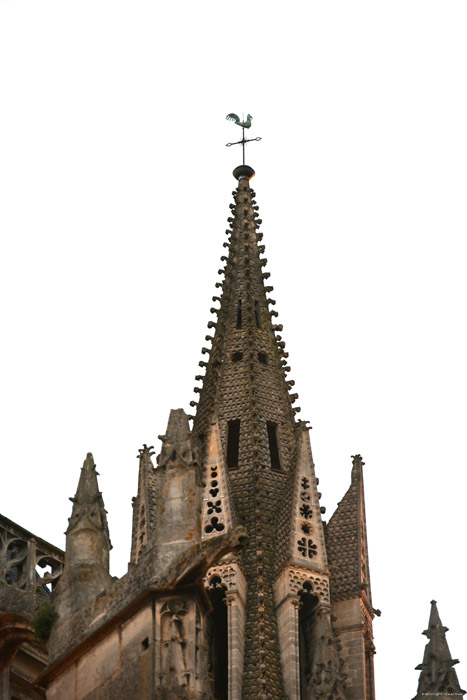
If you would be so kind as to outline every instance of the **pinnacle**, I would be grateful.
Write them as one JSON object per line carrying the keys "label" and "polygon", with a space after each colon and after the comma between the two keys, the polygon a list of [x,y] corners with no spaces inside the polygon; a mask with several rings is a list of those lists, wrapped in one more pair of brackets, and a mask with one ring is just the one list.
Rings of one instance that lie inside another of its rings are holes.
{"label": "pinnacle", "polygon": [[453,667],[458,663],[458,659],[453,660],[445,637],[448,628],[443,626],[439,615],[436,601],[432,600],[428,628],[422,633],[429,638],[424,653],[423,663],[417,666],[415,670],[420,670],[420,674],[417,697],[413,700],[419,700],[428,694],[436,695],[443,699],[455,694],[460,696],[466,693],[460,687],[456,672]]}
{"label": "pinnacle", "polygon": [[100,494],[98,486],[96,466],[93,457],[92,453],[88,453],[82,467],[77,490],[73,502],[78,503],[91,503],[97,500]]}
{"label": "pinnacle", "polygon": [[157,459],[158,467],[164,467],[178,459],[182,464],[189,465],[198,463],[198,458],[197,451],[193,443],[192,436],[189,425],[189,418],[183,409],[171,409],[166,434],[159,436],[163,444],[161,452]]}
{"label": "pinnacle", "polygon": [[108,541],[109,549],[111,549],[106,512],[102,496],[98,484],[98,474],[92,453],[88,453],[82,467],[76,493],[74,497],[70,498],[73,504],[72,514],[69,520],[69,526],[66,534],[77,527],[82,520],[86,518],[88,522],[97,528],[104,531]]}
{"label": "pinnacle", "polygon": [[437,603],[434,599],[431,602],[431,608],[428,629],[423,633],[430,638],[434,631],[442,630],[444,632],[448,631],[448,628],[443,627],[441,621],[437,607]]}

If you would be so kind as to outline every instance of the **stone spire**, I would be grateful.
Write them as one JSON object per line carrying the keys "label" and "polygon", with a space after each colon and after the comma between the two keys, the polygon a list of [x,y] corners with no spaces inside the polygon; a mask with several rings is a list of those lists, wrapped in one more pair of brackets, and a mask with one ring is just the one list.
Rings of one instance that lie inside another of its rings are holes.
{"label": "stone spire", "polygon": [[432,600],[428,628],[423,633],[429,640],[425,648],[423,662],[417,666],[415,670],[420,670],[420,675],[417,694],[413,700],[423,700],[428,695],[435,696],[441,700],[450,700],[453,696],[462,697],[466,692],[461,689],[456,672],[452,666],[460,662],[457,659],[453,660],[445,637],[448,628],[443,626],[439,616],[436,601]]}
{"label": "stone spire", "polygon": [[220,305],[211,309],[218,319],[209,322],[208,327],[216,332],[206,337],[213,345],[202,350],[209,359],[199,364],[206,369],[202,388],[195,389],[199,394],[193,432],[206,446],[212,422],[217,419],[222,446],[226,459],[233,505],[241,522],[247,527],[249,540],[243,552],[243,569],[248,580],[245,631],[245,658],[242,693],[242,700],[281,699],[284,695],[273,587],[275,553],[277,542],[274,524],[296,451],[297,429],[294,405],[297,395],[289,393],[293,382],[287,382],[287,353],[281,336],[282,326],[271,321],[278,314],[273,308],[276,302],[267,296],[274,288],[265,284],[270,275],[263,270],[268,261],[264,257],[263,234],[258,232],[261,222],[249,179],[254,172],[247,166],[241,166],[233,172],[238,181],[227,232],[226,253],[221,260],[226,264],[218,271],[224,281],[216,283],[221,295],[212,298]]}
{"label": "stone spire", "polygon": [[154,448],[144,444],[143,448],[139,449],[139,461],[138,494],[133,500],[133,526],[131,556],[131,563],[137,563],[142,553],[147,547],[154,532],[156,512],[156,479],[154,467],[151,457],[154,455]]}
{"label": "stone spire", "polygon": [[[109,566],[109,553],[112,547],[110,540],[107,519],[107,512],[104,506],[103,498],[98,486],[98,475],[92,454],[88,453],[82,467],[79,482],[75,496],[71,498],[73,506],[68,528],[66,532],[67,538],[66,557],[74,564],[80,562],[87,564],[101,564],[107,571]],[[92,538],[100,544],[98,548],[93,547],[92,553],[85,551],[80,545],[75,550],[76,533],[87,528],[97,534]]]}
{"label": "stone spire", "polygon": [[54,603],[61,615],[70,614],[91,601],[111,583],[109,572],[109,554],[111,547],[106,512],[102,496],[98,486],[97,473],[92,454],[88,453],[82,467],[76,495],[70,499],[74,505],[66,533],[66,549],[64,570],[53,594]]}

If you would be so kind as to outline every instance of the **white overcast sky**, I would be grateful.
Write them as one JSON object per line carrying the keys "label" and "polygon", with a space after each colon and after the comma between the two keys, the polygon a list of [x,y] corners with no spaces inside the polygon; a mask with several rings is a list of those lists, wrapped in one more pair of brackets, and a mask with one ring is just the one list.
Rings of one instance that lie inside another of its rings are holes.
{"label": "white overcast sky", "polygon": [[231,2],[116,0],[0,0],[1,459],[2,467],[1,512],[61,548],[81,465],[88,450],[94,452],[113,540],[112,573],[123,575],[129,556],[132,496],[137,493],[137,448],[164,432],[170,407],[189,411],[221,255],[239,151],[224,145],[240,137],[240,130],[224,118],[229,111],[254,115],[250,135],[263,138],[248,149],[247,161],[253,166],[271,278],[304,420],[309,418],[316,466],[328,518],[350,484],[351,454],[362,453],[364,460],[373,602],[383,612],[374,624],[378,700],[409,699],[415,694],[431,599],[436,598],[462,683],[467,685],[465,558],[467,343],[466,318],[467,6],[464,1]]}

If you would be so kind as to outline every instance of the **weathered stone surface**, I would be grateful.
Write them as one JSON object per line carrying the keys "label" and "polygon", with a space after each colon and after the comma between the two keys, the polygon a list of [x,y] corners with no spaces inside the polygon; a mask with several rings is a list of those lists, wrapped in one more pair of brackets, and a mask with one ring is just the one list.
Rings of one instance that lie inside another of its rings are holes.
{"label": "weathered stone surface", "polygon": [[53,592],[53,603],[61,619],[58,624],[66,624],[65,620],[70,620],[74,613],[106,590],[111,585],[112,579],[109,573],[109,552],[111,547],[104,503],[98,487],[97,473],[92,454],[88,453],[82,468],[76,494],[72,499],[73,507],[66,535],[66,552],[65,567],[58,583]]}
{"label": "weathered stone surface", "polygon": [[[354,457],[351,486],[327,527],[327,539],[306,422],[296,421],[294,382],[287,379],[290,369],[281,325],[273,322],[276,313],[268,280],[256,203],[247,178],[240,178],[235,192],[221,283],[214,320],[210,321],[212,348],[204,348],[206,375],[195,378],[202,381],[193,429],[183,409],[172,410],[155,467],[153,448],[146,445],[139,451],[138,493],[133,501],[133,530],[129,572],[119,580],[110,578],[108,567],[110,543],[106,514],[92,454],[88,454],[83,466],[68,528],[65,566],[51,599],[59,614],[49,640],[49,665],[38,681],[50,700],[284,700],[374,700],[372,618],[361,457]],[[9,569],[23,575],[22,553],[17,549],[18,566]]]}

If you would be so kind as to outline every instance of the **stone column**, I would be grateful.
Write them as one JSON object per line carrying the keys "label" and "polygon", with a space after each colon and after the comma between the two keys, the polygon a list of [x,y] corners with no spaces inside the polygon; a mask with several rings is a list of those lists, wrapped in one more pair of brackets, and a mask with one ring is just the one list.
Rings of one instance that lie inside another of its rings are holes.
{"label": "stone column", "polygon": [[289,595],[282,601],[277,610],[277,616],[279,633],[281,656],[285,689],[289,700],[300,700],[300,670],[299,647],[299,626],[298,621],[299,597],[296,595]]}
{"label": "stone column", "polygon": [[236,592],[227,592],[226,597],[228,617],[228,696],[229,700],[241,700],[244,651],[245,603]]}

